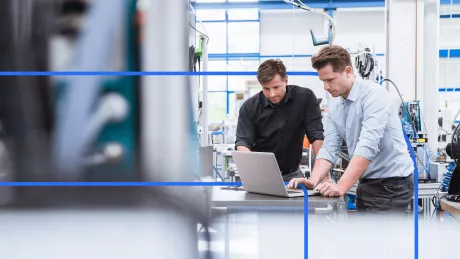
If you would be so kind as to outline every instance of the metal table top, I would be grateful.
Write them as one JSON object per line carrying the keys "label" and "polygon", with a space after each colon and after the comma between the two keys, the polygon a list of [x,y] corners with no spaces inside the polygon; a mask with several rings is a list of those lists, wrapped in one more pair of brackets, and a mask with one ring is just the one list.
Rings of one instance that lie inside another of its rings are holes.
{"label": "metal table top", "polygon": [[[213,187],[212,202],[214,207],[304,207],[304,197],[290,198],[281,197],[266,195],[251,193],[249,193],[243,190],[233,190],[226,187]],[[308,196],[308,206],[311,207],[318,208],[333,207],[335,211],[346,211],[346,205],[343,197]]]}

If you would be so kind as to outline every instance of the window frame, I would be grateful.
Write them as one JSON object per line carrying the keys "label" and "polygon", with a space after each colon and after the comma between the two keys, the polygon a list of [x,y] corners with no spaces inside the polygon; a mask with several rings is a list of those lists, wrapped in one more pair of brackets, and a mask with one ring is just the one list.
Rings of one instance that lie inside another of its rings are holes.
{"label": "window frame", "polygon": [[[226,44],[225,49],[226,49],[225,53],[208,53],[208,60],[225,60],[228,67],[229,60],[232,60],[242,58],[246,58],[256,60],[260,63],[260,49],[261,45],[260,40],[260,22],[261,12],[258,8],[258,19],[251,19],[247,20],[243,19],[234,20],[230,20],[228,14],[229,9],[225,9],[225,20],[206,20],[201,22],[205,25],[208,23],[225,23],[226,27],[226,38],[225,40]],[[258,35],[259,39],[259,43],[258,52],[254,53],[229,53],[228,42],[229,33],[228,32],[228,23],[240,23],[242,22],[251,22],[258,23],[259,29],[259,33]],[[227,74],[226,82],[226,86],[225,90],[207,91],[214,93],[226,93],[226,109],[225,118],[227,118],[230,112],[230,95],[235,93],[236,91],[229,90],[229,77]],[[209,121],[209,123],[217,123],[213,121]],[[196,16],[195,21],[196,23]]]}

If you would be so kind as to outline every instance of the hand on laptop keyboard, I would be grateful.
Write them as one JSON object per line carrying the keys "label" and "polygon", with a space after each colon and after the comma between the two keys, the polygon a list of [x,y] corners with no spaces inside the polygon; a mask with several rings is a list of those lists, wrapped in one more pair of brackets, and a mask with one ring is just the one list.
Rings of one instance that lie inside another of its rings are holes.
{"label": "hand on laptop keyboard", "polygon": [[311,190],[318,184],[308,179],[304,178],[295,178],[291,180],[287,186],[287,188],[293,189],[297,188],[301,188],[297,185],[301,184],[305,186],[306,186],[307,189]]}

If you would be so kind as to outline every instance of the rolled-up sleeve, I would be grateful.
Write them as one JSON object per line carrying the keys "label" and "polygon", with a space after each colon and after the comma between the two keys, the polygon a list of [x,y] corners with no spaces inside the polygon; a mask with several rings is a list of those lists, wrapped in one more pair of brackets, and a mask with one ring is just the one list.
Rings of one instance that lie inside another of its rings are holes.
{"label": "rolled-up sleeve", "polygon": [[326,125],[325,138],[323,144],[318,153],[315,159],[323,159],[327,160],[333,164],[337,163],[342,141],[342,138],[339,133],[337,129],[335,124],[328,114],[326,117]]}
{"label": "rolled-up sleeve", "polygon": [[255,126],[253,121],[253,117],[247,108],[247,103],[246,103],[241,106],[239,113],[238,121],[237,126],[235,146],[235,150],[239,146],[243,146],[252,149],[254,144],[255,136]]}
{"label": "rolled-up sleeve", "polygon": [[310,143],[314,143],[317,140],[324,140],[324,131],[323,127],[322,120],[321,110],[317,99],[312,90],[307,98],[306,111],[304,123],[305,133]]}
{"label": "rolled-up sleeve", "polygon": [[389,100],[388,92],[382,89],[381,91],[376,91],[366,97],[363,103],[363,118],[361,130],[358,142],[354,151],[353,156],[358,155],[367,159],[372,162],[375,158],[379,151],[379,144],[384,135],[385,129],[387,126],[390,115],[390,105],[388,105],[387,100]]}

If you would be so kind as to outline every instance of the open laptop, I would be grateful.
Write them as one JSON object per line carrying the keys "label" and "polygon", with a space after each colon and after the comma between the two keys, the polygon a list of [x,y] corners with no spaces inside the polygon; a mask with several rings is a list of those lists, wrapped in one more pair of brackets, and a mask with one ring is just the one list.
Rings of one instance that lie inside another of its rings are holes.
{"label": "open laptop", "polygon": [[[244,188],[247,192],[286,197],[303,197],[304,193],[302,189],[287,189],[283,180],[280,170],[275,157],[274,153],[258,152],[237,152],[232,152],[232,156],[235,163]],[[319,195],[318,191],[309,190],[308,193],[309,196],[315,195]]]}

